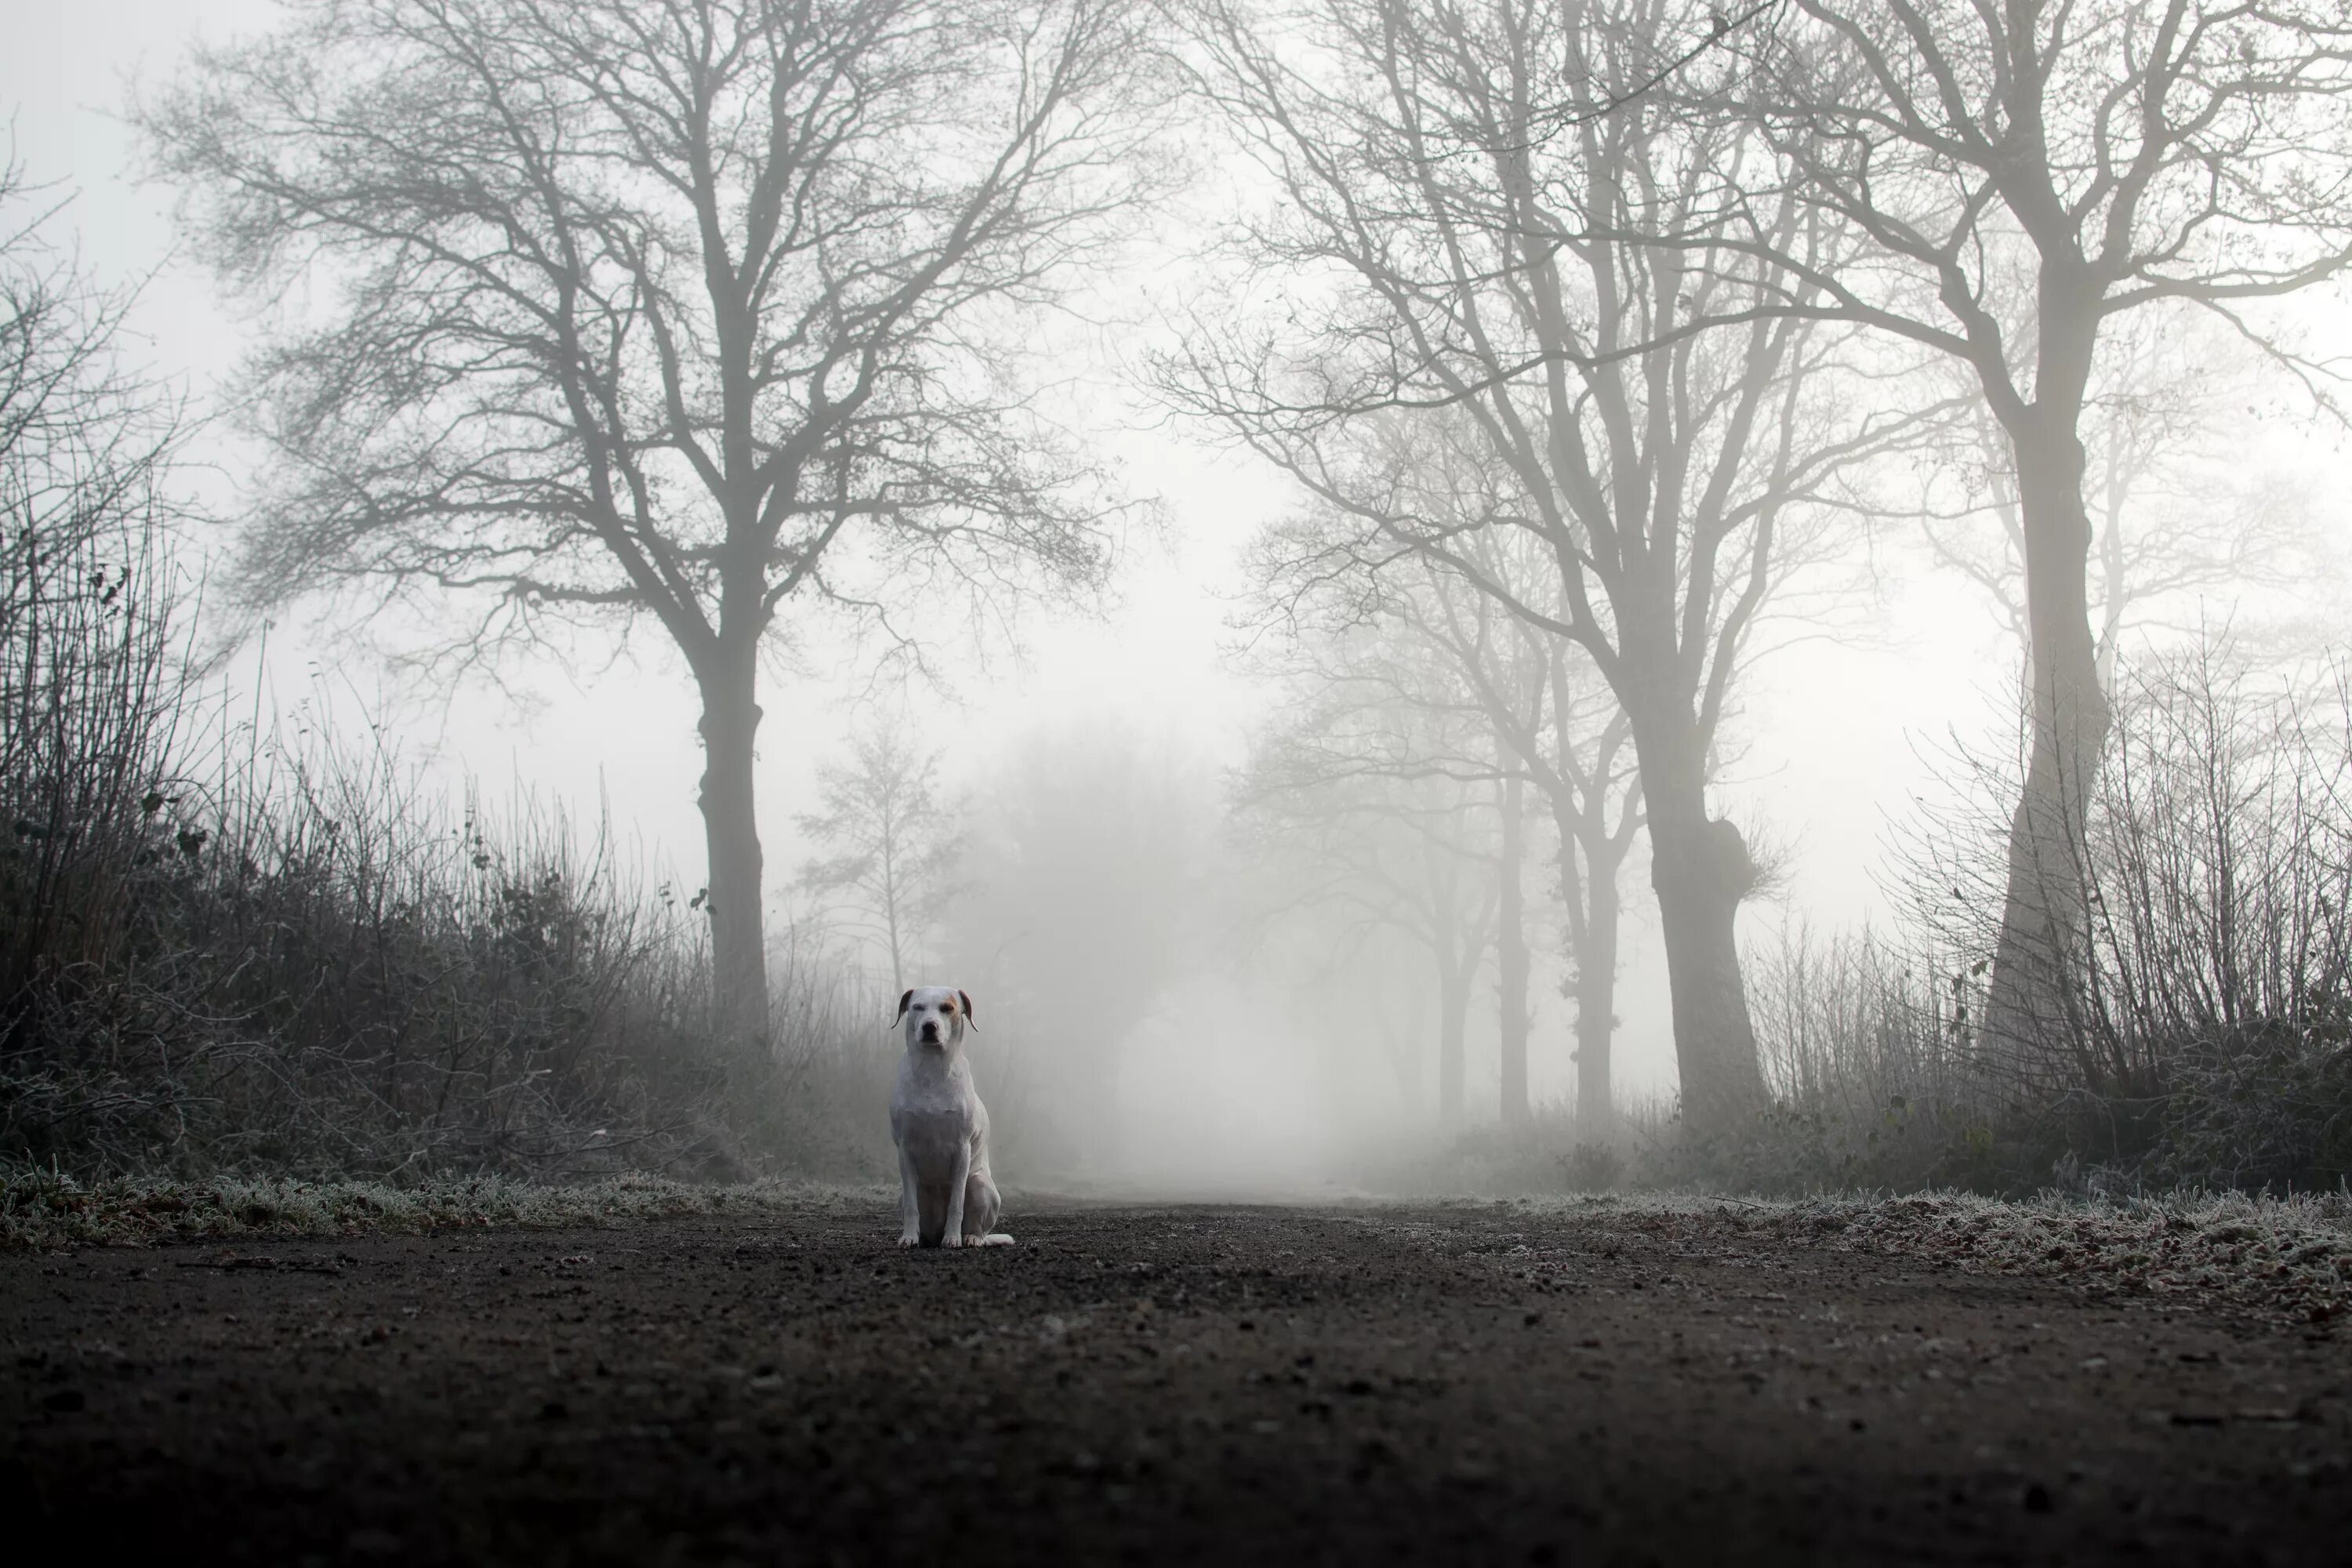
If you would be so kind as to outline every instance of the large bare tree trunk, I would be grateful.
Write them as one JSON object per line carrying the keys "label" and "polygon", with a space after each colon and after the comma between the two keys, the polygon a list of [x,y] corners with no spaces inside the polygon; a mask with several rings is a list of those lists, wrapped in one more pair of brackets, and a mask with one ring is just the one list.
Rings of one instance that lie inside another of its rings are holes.
{"label": "large bare tree trunk", "polygon": [[1687,717],[1632,713],[1651,837],[1653,873],[1668,967],[1673,1021],[1685,1121],[1700,1135],[1726,1131],[1763,1100],[1762,1078],[1735,935],[1737,909],[1756,880],[1756,868],[1737,826],[1706,814],[1704,744],[1696,724]]}
{"label": "large bare tree trunk", "polygon": [[762,917],[763,856],[755,813],[755,742],[762,713],[755,697],[756,651],[748,647],[719,655],[721,665],[701,679],[703,711],[699,723],[707,760],[698,800],[706,832],[715,1001],[720,1030],[736,1037],[764,1038],[769,1009]]}
{"label": "large bare tree trunk", "polygon": [[1500,1114],[1505,1124],[1520,1124],[1528,1119],[1528,1052],[1530,1022],[1528,1002],[1530,960],[1526,940],[1522,863],[1524,853],[1524,781],[1515,773],[1506,781],[1503,790],[1499,877],[1498,984]]}
{"label": "large bare tree trunk", "polygon": [[1992,1047],[2036,1057],[2065,1009],[2068,955],[2081,935],[2084,895],[2082,858],[2087,806],[2112,717],[2090,619],[2087,588],[2092,532],[2081,489],[2086,459],[2073,421],[2045,414],[2012,431],[2024,548],[2028,623],[2028,754],[2026,778],[2011,824],[2002,919],[1990,979],[1983,1037]]}

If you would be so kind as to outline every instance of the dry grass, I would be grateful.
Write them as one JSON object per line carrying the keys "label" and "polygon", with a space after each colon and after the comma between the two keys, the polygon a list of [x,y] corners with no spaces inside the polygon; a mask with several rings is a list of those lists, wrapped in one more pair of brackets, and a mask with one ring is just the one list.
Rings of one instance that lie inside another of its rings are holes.
{"label": "dry grass", "polygon": [[887,1200],[885,1189],[798,1180],[771,1180],[735,1185],[691,1184],[638,1173],[579,1185],[539,1185],[492,1176],[397,1187],[373,1183],[226,1179],[202,1182],[121,1179],[84,1183],[48,1172],[21,1171],[0,1176],[0,1247],[16,1249],[152,1244],[219,1238],[407,1234],[469,1227],[541,1229],[650,1222],[689,1215],[803,1214],[851,1203],[866,1205]]}
{"label": "dry grass", "polygon": [[2240,1306],[2317,1320],[2344,1311],[2352,1290],[2352,1204],[2340,1194],[2273,1200],[2234,1194],[2189,1194],[2103,1204],[2045,1197],[2018,1204],[1949,1194],[1801,1205],[1801,1224],[1815,1234],[1834,1234],[1845,1247],[1946,1261],[1968,1271],[2056,1279],[2095,1292],[2221,1298]]}
{"label": "dry grass", "polygon": [[2352,1310],[2352,1194],[2338,1193],[2278,1198],[2235,1194],[2183,1193],[2123,1199],[2081,1199],[2051,1194],[2018,1201],[1938,1191],[1898,1196],[1851,1194],[1779,1202],[1685,1195],[1524,1199],[1525,1206],[1610,1229],[1631,1229],[1699,1247],[1734,1235],[1743,1247],[1774,1239],[1942,1264],[1965,1272],[2046,1279],[2087,1294],[2216,1300],[2263,1316],[2316,1321]]}

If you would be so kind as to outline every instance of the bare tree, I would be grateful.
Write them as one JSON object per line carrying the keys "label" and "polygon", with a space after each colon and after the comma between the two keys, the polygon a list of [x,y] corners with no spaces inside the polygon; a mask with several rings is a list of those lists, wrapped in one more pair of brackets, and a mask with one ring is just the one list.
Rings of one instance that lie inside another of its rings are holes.
{"label": "bare tree", "polygon": [[[1629,720],[1580,647],[1524,621],[1479,614],[1487,602],[1439,592],[1406,612],[1420,635],[1454,658],[1508,761],[1510,787],[1532,780],[1549,808],[1556,836],[1559,894],[1567,921],[1568,995],[1575,1003],[1578,1121],[1594,1136],[1608,1130],[1613,1115],[1612,1052],[1622,912],[1621,871],[1643,822]],[[1481,562],[1495,582],[1525,584],[1524,566],[1486,549]],[[1506,822],[1513,806],[1507,790]]]}
{"label": "bare tree", "polygon": [[1530,990],[1531,953],[1527,932],[1527,899],[1524,879],[1527,853],[1526,774],[1510,745],[1508,734],[1498,725],[1495,738],[1496,768],[1500,780],[1497,805],[1497,931],[1498,1090],[1501,1119],[1507,1124],[1524,1123],[1529,1116],[1528,1056],[1533,1020]]}
{"label": "bare tree", "polygon": [[1759,106],[1786,173],[1753,222],[1778,225],[1792,193],[1810,213],[1866,238],[1869,265],[1827,268],[1757,226],[1741,248],[1782,265],[1798,309],[1864,322],[1966,364],[2013,457],[2032,678],[2026,778],[2011,825],[2007,885],[1985,1027],[2021,1037],[2058,1007],[2063,954],[2081,931],[2080,831],[2110,717],[2091,618],[2085,427],[2105,330],[2124,313],[2189,303],[2252,333],[2243,303],[2292,293],[2337,274],[2352,258],[2352,26],[2339,7],[2298,0],[2256,7],[2209,0],[2013,0],[1974,5],[1900,0],[1793,0],[1790,25],[1767,37],[1739,92]]}
{"label": "bare tree", "polygon": [[1598,1137],[1613,1128],[1613,1038],[1622,909],[1620,873],[1643,821],[1638,773],[1630,743],[1630,724],[1615,699],[1590,677],[1589,667],[1566,647],[1548,649],[1552,735],[1548,750],[1537,735],[1531,755],[1547,759],[1536,774],[1550,805],[1557,836],[1561,900],[1569,921],[1570,994],[1576,1006],[1576,1048],[1579,1118],[1589,1136]]}
{"label": "bare tree", "polygon": [[[1163,378],[1174,400],[1245,439],[1362,529],[1366,550],[1418,552],[1440,563],[1528,623],[1578,646],[1623,705],[1640,772],[1667,957],[1683,1099],[1696,1126],[1723,1127],[1763,1094],[1735,939],[1736,914],[1757,874],[1739,830],[1706,806],[1708,761],[1746,640],[1778,578],[1784,533],[1871,428],[1828,433],[1813,375],[1833,346],[1780,309],[1789,252],[1834,271],[1840,237],[1792,195],[1761,213],[1726,189],[1763,151],[1734,117],[1694,115],[1652,96],[1668,40],[1708,21],[1703,8],[1661,0],[1563,8],[1515,0],[1427,5],[1398,0],[1327,0],[1266,31],[1224,0],[1204,0],[1192,14],[1210,96],[1280,191],[1281,208],[1233,237],[1245,264],[1296,279],[1259,317],[1202,324]],[[1425,508],[1407,472],[1366,460],[1368,416],[1433,405],[1452,407],[1513,480],[1513,508],[1474,519]],[[1550,564],[1547,591],[1532,600],[1490,576],[1466,542],[1491,530],[1523,533]]]}
{"label": "bare tree", "polygon": [[[1450,570],[1420,558],[1428,591],[1397,595],[1391,615],[1444,658],[1493,729],[1508,795],[1524,781],[1533,781],[1549,808],[1555,833],[1559,900],[1566,914],[1569,995],[1576,1006],[1577,1115],[1590,1136],[1602,1136],[1613,1121],[1612,1049],[1622,907],[1619,877],[1644,820],[1627,713],[1582,648],[1549,628],[1504,611],[1493,595],[1470,593]],[[1448,440],[1422,451],[1436,480],[1417,505],[1433,518],[1450,507],[1461,521],[1525,512],[1509,492],[1514,479],[1475,443]],[[1475,528],[1463,534],[1458,549],[1476,564],[1482,582],[1504,586],[1512,601],[1549,606],[1558,618],[1571,614],[1549,553],[1524,531]],[[1511,862],[1507,799],[1505,865]],[[1505,981],[1506,1007],[1515,990]]]}
{"label": "bare tree", "polygon": [[[1361,628],[1386,652],[1370,659],[1353,643],[1343,668],[1360,684],[1379,676],[1378,699],[1453,715],[1453,722],[1424,731],[1455,750],[1411,759],[1406,765],[1470,781],[1490,772],[1497,788],[1497,987],[1500,1011],[1501,1110],[1507,1122],[1528,1115],[1527,1053],[1531,1021],[1524,888],[1526,786],[1533,783],[1556,830],[1558,891],[1565,908],[1580,1116],[1596,1133],[1609,1124],[1621,903],[1619,876],[1642,823],[1624,711],[1579,647],[1509,611],[1443,563],[1375,540],[1371,554],[1352,521],[1312,510],[1272,527],[1251,552],[1261,619],[1293,638],[1335,643]],[[1392,425],[1386,433],[1423,468],[1423,503],[1432,514],[1474,520],[1500,510],[1495,486],[1510,481],[1476,442],[1439,439],[1444,420],[1425,416]],[[1550,560],[1526,533],[1492,529],[1461,538],[1486,579],[1529,604],[1559,592]]]}
{"label": "bare tree", "polygon": [[[1024,1057],[1050,1065],[1056,1102],[1071,1117],[1070,1137],[1083,1156],[1101,1160],[1115,1129],[1119,1056],[1129,1030],[1156,1011],[1198,952],[1212,810],[1208,790],[1179,752],[1116,723],[1081,721],[1022,736],[976,807],[963,897],[957,901],[953,957],[983,1008],[981,984],[1003,994],[994,1016],[1017,1018]],[[990,1025],[1001,1047],[1008,1037],[1000,1023]]]}
{"label": "bare tree", "polygon": [[[2084,408],[2085,508],[2093,531],[2087,593],[2098,679],[2111,700],[2126,627],[2193,634],[2217,618],[2207,595],[2221,596],[2220,615],[2242,642],[2251,632],[2231,614],[2241,594],[2258,589],[2308,600],[2343,573],[2323,543],[2306,496],[2294,479],[2244,458],[2257,426],[2244,415],[2275,400],[2256,352],[2233,334],[2173,313],[2140,311],[2109,333],[2109,352],[2095,377]],[[2031,646],[2024,587],[2024,531],[2008,439],[1981,399],[1973,399],[1946,464],[1959,479],[1957,515],[1929,508],[1923,530],[1934,558],[1981,588],[2021,649]]]}
{"label": "bare tree", "polygon": [[885,725],[853,740],[849,763],[819,765],[820,811],[795,819],[802,832],[835,855],[803,862],[799,885],[820,894],[850,894],[864,930],[888,956],[894,993],[906,990],[908,960],[920,957],[923,934],[938,920],[962,847],[960,813],[937,792],[938,752],[921,752],[910,746],[899,727]]}
{"label": "bare tree", "polygon": [[762,641],[823,600],[904,637],[919,605],[973,604],[1033,576],[1089,585],[1107,558],[1086,478],[1010,390],[998,323],[1051,298],[1056,279],[1098,247],[1139,188],[1131,153],[1150,58],[1139,8],[1118,0],[299,0],[286,29],[250,44],[202,54],[186,81],[137,112],[161,175],[183,185],[197,248],[231,287],[276,311],[249,370],[257,424],[279,458],[248,532],[236,584],[253,603],[341,585],[466,612],[456,656],[470,660],[586,620],[654,621],[685,662],[698,690],[713,947],[723,1021],[743,1031],[765,1026],[761,853],[753,808]]}
{"label": "bare tree", "polygon": [[1431,700],[1445,678],[1426,648],[1386,646],[1374,626],[1295,646],[1284,682],[1295,696],[1287,720],[1262,733],[1236,785],[1238,813],[1272,851],[1286,854],[1303,868],[1291,903],[1344,911],[1358,940],[1381,931],[1400,934],[1426,955],[1433,967],[1437,995],[1437,1114],[1443,1126],[1459,1125],[1465,1110],[1467,1024],[1478,974],[1496,940],[1502,883],[1496,871],[1496,784],[1491,763],[1475,756],[1483,724],[1468,701]]}

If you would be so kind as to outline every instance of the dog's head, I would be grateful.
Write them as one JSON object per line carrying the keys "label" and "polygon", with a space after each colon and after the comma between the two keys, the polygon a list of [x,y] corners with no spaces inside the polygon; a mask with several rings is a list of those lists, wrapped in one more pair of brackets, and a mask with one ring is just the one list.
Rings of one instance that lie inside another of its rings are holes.
{"label": "dog's head", "polygon": [[899,1002],[899,1016],[904,1025],[908,1049],[951,1053],[961,1047],[967,1026],[976,1026],[971,997],[961,990],[929,985],[905,991]]}

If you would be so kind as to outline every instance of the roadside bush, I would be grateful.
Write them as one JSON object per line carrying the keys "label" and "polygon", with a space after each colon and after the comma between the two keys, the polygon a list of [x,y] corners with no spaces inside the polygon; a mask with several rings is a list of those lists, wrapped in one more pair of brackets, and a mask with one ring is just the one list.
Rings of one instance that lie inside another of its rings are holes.
{"label": "roadside bush", "polygon": [[[617,862],[607,833],[577,836],[562,815],[521,802],[499,816],[471,801],[454,820],[383,752],[347,752],[320,742],[300,756],[265,743],[210,770],[211,785],[157,781],[168,803],[112,826],[112,857],[84,856],[68,890],[80,907],[110,910],[109,939],[96,950],[20,940],[0,1047],[0,1157],[90,1174],[237,1173],[400,1181],[467,1173],[572,1178],[636,1169],[730,1178],[785,1169],[863,1173],[883,1163],[849,1102],[876,1122],[888,1059],[866,1024],[882,1003],[829,967],[782,952],[770,1042],[729,1041],[710,1026],[701,916],[664,888],[648,896]],[[76,934],[79,922],[35,921]]]}
{"label": "roadside bush", "polygon": [[1595,1138],[1576,1141],[1560,1159],[1570,1191],[1602,1194],[1613,1190],[1624,1180],[1627,1167],[1625,1157],[1616,1146]]}
{"label": "roadside bush", "polygon": [[767,1042],[727,1040],[711,1026],[703,918],[663,889],[648,898],[599,830],[586,835],[526,800],[497,817],[471,799],[455,815],[384,750],[285,745],[257,723],[231,725],[192,679],[182,631],[194,595],[176,579],[169,541],[178,423],[170,404],[118,366],[119,302],[93,292],[21,226],[22,182],[0,168],[0,1166],[85,1177],[236,1174],[410,1182],[453,1175],[570,1177],[636,1170],[732,1177],[785,1169],[859,1172],[877,1168],[878,1070],[870,1020],[881,1002],[787,943]]}
{"label": "roadside bush", "polygon": [[2352,752],[2347,742],[2345,692],[2262,687],[2218,647],[2151,659],[2123,676],[2106,761],[2074,851],[2087,888],[2087,919],[2064,963],[2066,994],[2060,1016],[2034,1020],[2020,1038],[1990,1039],[1978,1026],[1997,928],[2012,776],[1979,760],[1967,763],[1973,803],[1923,831],[1908,876],[1914,915],[1909,950],[1897,952],[1868,936],[1818,942],[1801,932],[1749,958],[1751,988],[1772,1103],[1748,1132],[1705,1146],[1663,1142],[1643,1164],[1653,1181],[1715,1181],[1769,1191],[1952,1185],[1995,1192],[2175,1185],[2280,1191],[2336,1187],[2352,1173]]}

